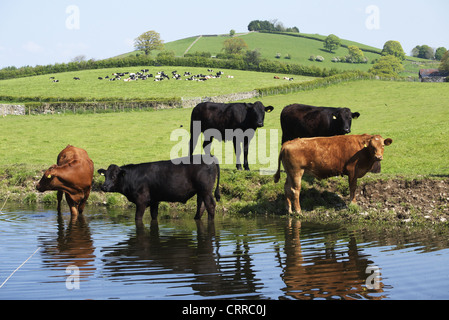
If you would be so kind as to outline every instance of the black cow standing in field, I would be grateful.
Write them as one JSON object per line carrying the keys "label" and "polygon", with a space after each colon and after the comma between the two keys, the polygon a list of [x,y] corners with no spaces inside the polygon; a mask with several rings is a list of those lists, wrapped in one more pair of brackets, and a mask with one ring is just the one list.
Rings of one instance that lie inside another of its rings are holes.
{"label": "black cow standing in field", "polygon": [[216,200],[220,200],[219,182],[220,176],[220,170],[217,158],[204,155],[195,155],[194,164],[189,164],[189,157],[170,160],[138,164],[131,164],[120,167],[111,163],[107,170],[99,168],[98,173],[105,175],[105,181],[100,190],[106,192],[117,192],[126,196],[129,201],[136,204],[135,220],[140,221],[144,214],[145,210],[149,205],[153,221],[157,219],[159,202],[164,201],[185,203],[197,193],[197,208],[195,219],[200,219],[206,208],[209,220],[214,218],[216,204],[212,192],[216,177],[217,181],[214,195]]}
{"label": "black cow standing in field", "polygon": [[256,129],[264,125],[265,112],[271,112],[274,108],[271,106],[266,107],[259,101],[252,103],[228,103],[230,104],[207,102],[201,103],[192,109],[190,127],[190,137],[189,154],[192,155],[200,134],[208,129],[210,134],[205,134],[205,140],[203,144],[206,154],[210,154],[210,146],[208,153],[205,148],[211,144],[214,137],[220,141],[232,139],[236,156],[236,166],[238,170],[242,170],[240,158],[241,152],[241,143],[243,143],[244,157],[244,169],[249,171],[248,158],[248,151],[249,143],[254,135]]}
{"label": "black cow standing in field", "polygon": [[[280,118],[282,131],[282,143],[298,138],[326,137],[347,134],[351,132],[352,119],[356,119],[360,116],[359,112],[353,112],[348,108],[318,107],[301,104],[292,104],[287,106],[282,110]],[[370,172],[377,173],[381,173],[381,166],[380,162],[375,162]]]}
{"label": "black cow standing in field", "polygon": [[326,136],[344,135],[351,132],[352,119],[356,119],[361,115],[358,112],[352,113],[349,108],[317,107],[308,105],[298,104],[292,104],[287,106],[282,110],[280,118],[282,133],[282,144],[287,141],[299,138],[304,138]]}

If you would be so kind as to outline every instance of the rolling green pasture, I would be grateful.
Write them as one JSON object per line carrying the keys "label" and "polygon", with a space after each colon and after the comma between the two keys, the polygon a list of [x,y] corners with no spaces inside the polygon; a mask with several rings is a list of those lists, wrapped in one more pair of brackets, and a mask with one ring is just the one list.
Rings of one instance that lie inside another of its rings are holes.
{"label": "rolling green pasture", "polygon": [[[159,67],[148,67],[140,66],[135,67],[86,70],[4,80],[0,80],[0,95],[5,95],[19,97],[59,97],[61,101],[73,97],[84,97],[90,100],[110,98],[140,99],[181,97],[186,98],[223,95],[238,92],[245,92],[260,88],[279,85],[286,81],[273,79],[275,74],[221,69],[224,73],[223,77],[204,81],[185,81],[184,71],[190,71],[193,75],[200,74],[207,75],[211,73],[205,68],[167,66]],[[171,79],[157,82],[152,79],[125,82],[126,75],[119,81],[99,80],[98,77],[112,76],[113,73],[128,72],[138,72],[142,69],[149,69],[153,75],[160,71],[164,71],[167,75],[172,76],[171,72],[176,71],[182,76],[182,80]],[[293,77],[295,82],[312,80],[315,78],[293,75],[286,75],[276,74],[282,78],[284,76]],[[49,77],[54,77],[60,81],[54,84]],[[81,80],[73,80],[77,76]],[[226,78],[229,74],[232,78]]]}
{"label": "rolling green pasture", "polygon": [[[236,35],[247,43],[249,50],[258,49],[264,59],[280,61],[287,63],[303,64],[309,66],[315,66],[328,69],[335,68],[339,70],[356,70],[367,71],[373,65],[369,64],[362,64],[334,63],[330,60],[334,57],[344,56],[348,54],[348,49],[342,47],[334,52],[330,53],[323,48],[323,42],[317,40],[278,34],[273,34],[253,32],[252,33]],[[213,55],[223,52],[223,43],[226,39],[230,39],[228,35],[220,35],[216,36],[202,37],[190,48],[189,53],[200,52],[209,52]],[[170,42],[165,44],[165,49],[174,52],[176,56],[182,56],[187,48],[198,38],[196,37],[191,37]],[[342,44],[349,45],[355,45],[360,48],[377,49],[360,43],[347,40],[342,40]],[[325,62],[309,61],[311,54],[315,56],[319,55],[325,58]],[[381,56],[375,53],[365,52],[365,56],[371,61]],[[315,37],[325,39],[327,36],[312,35]],[[276,58],[277,53],[281,53],[281,59]],[[290,54],[291,59],[285,59],[286,54]],[[118,57],[120,57],[135,53],[129,53]],[[156,51],[152,54],[157,55],[158,51]]]}
{"label": "rolling green pasture", "polygon": [[[367,64],[334,63],[330,60],[334,57],[344,56],[348,54],[347,48],[341,47],[334,52],[330,53],[324,49],[322,41],[279,34],[273,34],[253,32],[253,33],[236,34],[248,44],[248,50],[258,49],[264,59],[280,61],[287,63],[302,64],[308,66],[315,66],[328,69],[335,68],[339,70],[355,70],[368,71],[372,66],[371,62],[375,59],[380,58],[379,54],[368,52],[363,52],[369,60]],[[214,56],[222,51],[224,41],[230,37],[227,35],[220,35],[200,38],[191,48],[188,52],[209,52]],[[175,52],[175,56],[182,56],[186,50],[198,37],[195,36],[165,43],[166,50]],[[427,67],[414,64],[411,61],[416,61],[424,63],[430,63],[430,60],[408,57],[403,63],[405,67],[405,71],[400,74],[403,76],[418,76],[419,69]],[[349,46],[354,45],[360,48],[380,50],[380,49],[349,40],[342,39],[342,44]],[[309,61],[311,54],[315,56],[320,55],[325,58],[325,62]],[[327,36],[314,34],[309,36],[324,40]],[[130,52],[116,57],[119,58],[136,54],[136,52]],[[290,54],[291,59],[285,59],[286,54]],[[277,53],[281,55],[280,59],[275,58]],[[159,51],[154,51],[152,54],[156,56]]]}
{"label": "rolling green pasture", "polygon": [[[273,105],[276,109],[265,117],[265,127],[268,137],[277,132],[278,144],[273,156],[276,160],[280,145],[281,134],[279,118],[282,108],[291,103],[303,103],[321,106],[348,107],[361,113],[361,117],[353,122],[352,134],[380,134],[385,138],[389,137],[394,140],[393,144],[386,148],[382,169],[383,173],[389,175],[449,175],[449,147],[447,146],[449,110],[447,103],[449,99],[449,91],[445,83],[424,83],[380,81],[370,80],[343,83],[326,88],[292,94],[264,97],[262,100],[265,105]],[[67,115],[6,116],[0,119],[0,166],[9,166],[17,164],[25,164],[44,168],[56,162],[56,156],[68,143],[86,149],[98,168],[114,163],[119,165],[166,159],[170,159],[170,152],[173,148],[187,143],[191,109],[169,109],[156,111],[140,111],[120,113]],[[267,167],[259,162],[250,166],[253,170]],[[174,132],[185,133],[184,137],[177,135],[172,141],[169,136]],[[223,144],[215,143],[214,148],[226,148]],[[258,129],[256,140],[260,138],[261,129]],[[234,165],[228,164],[223,168],[234,168]]]}

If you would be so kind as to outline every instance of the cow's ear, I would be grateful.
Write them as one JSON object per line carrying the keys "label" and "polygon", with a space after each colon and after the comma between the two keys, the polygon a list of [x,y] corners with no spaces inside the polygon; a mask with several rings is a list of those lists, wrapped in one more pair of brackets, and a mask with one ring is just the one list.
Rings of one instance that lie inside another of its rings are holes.
{"label": "cow's ear", "polygon": [[356,118],[360,117],[360,113],[358,112],[354,112],[356,113],[352,113],[351,115],[353,119],[358,119]]}
{"label": "cow's ear", "polygon": [[384,140],[384,145],[387,146],[391,145],[393,141],[391,138],[388,138]]}
{"label": "cow's ear", "polygon": [[274,107],[272,106],[267,106],[269,107],[265,107],[265,112],[269,113],[273,111],[274,109]]}
{"label": "cow's ear", "polygon": [[106,170],[104,169],[100,169],[96,171],[99,173],[99,174],[104,176],[106,172]]}

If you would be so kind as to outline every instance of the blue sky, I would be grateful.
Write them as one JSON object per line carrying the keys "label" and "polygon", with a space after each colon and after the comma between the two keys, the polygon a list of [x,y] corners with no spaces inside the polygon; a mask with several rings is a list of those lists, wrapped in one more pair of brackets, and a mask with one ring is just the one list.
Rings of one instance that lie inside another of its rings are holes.
{"label": "blue sky", "polygon": [[449,21],[446,16],[449,11],[449,0],[428,0],[424,1],[406,0],[341,0],[337,1],[323,0],[259,0],[255,1],[237,0],[214,1],[208,0],[137,1],[99,0],[46,0],[42,1],[0,0],[0,67],[45,64],[60,62],[68,62],[77,55],[84,55],[88,58],[103,59],[133,50],[133,39],[148,30],[154,30],[160,33],[162,39],[167,42],[201,34],[218,34],[227,33],[232,29],[241,32],[247,31],[247,25],[252,20],[271,20],[276,19],[286,26],[297,26],[301,32],[327,35],[333,33],[340,37],[381,48],[387,40],[399,40],[407,54],[417,45],[426,44],[434,48],[442,46],[449,49]]}

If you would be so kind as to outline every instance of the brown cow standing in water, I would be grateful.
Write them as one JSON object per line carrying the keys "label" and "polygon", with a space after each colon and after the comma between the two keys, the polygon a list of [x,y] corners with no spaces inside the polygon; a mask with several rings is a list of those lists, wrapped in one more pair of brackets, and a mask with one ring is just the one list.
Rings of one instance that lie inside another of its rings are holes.
{"label": "brown cow standing in water", "polygon": [[287,204],[287,209],[291,214],[293,205],[295,212],[301,213],[299,198],[301,187],[301,180],[304,172],[308,172],[317,178],[322,179],[334,176],[344,175],[348,176],[350,192],[350,199],[352,203],[356,203],[356,198],[355,193],[357,185],[357,179],[362,177],[372,168],[373,164],[383,159],[384,146],[389,146],[392,142],[392,138],[384,139],[379,135],[357,135],[309,138],[296,139],[284,143],[280,152],[279,158],[278,169],[274,177],[274,181],[278,182],[280,178],[280,170],[281,160],[287,174],[287,178],[284,187]]}
{"label": "brown cow standing in water", "polygon": [[75,218],[82,213],[91,190],[93,177],[94,167],[93,161],[89,157],[86,150],[69,145],[65,149],[60,152],[57,158],[57,164],[52,166],[46,170],[36,187],[38,191],[42,192],[50,190],[57,190],[58,213],[61,213],[61,202],[63,193],[65,193],[67,202],[70,208],[72,218]]}

